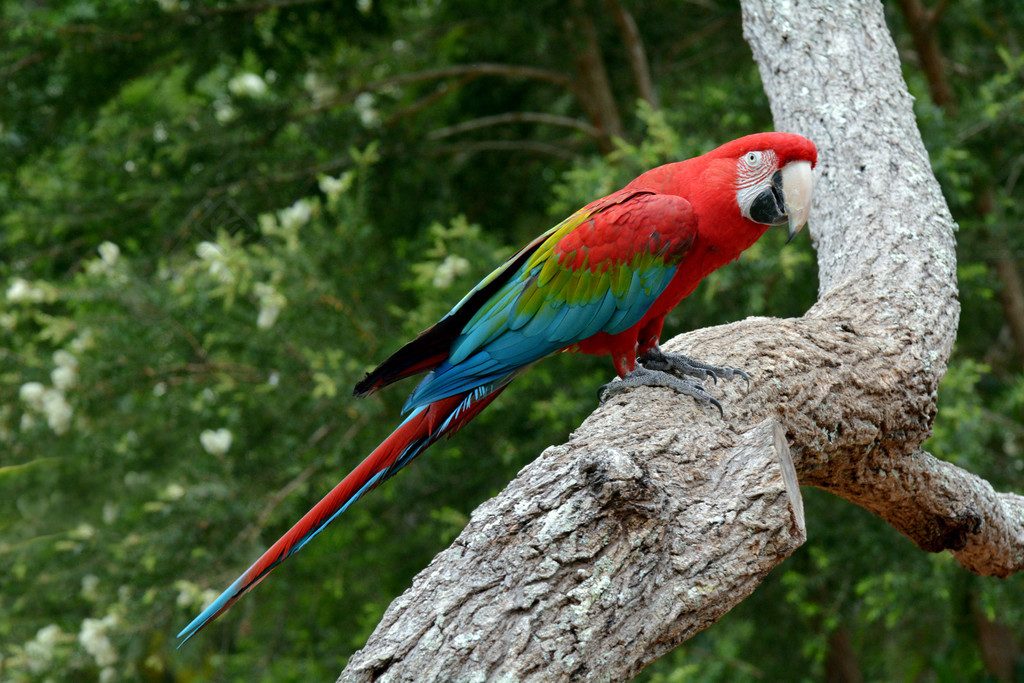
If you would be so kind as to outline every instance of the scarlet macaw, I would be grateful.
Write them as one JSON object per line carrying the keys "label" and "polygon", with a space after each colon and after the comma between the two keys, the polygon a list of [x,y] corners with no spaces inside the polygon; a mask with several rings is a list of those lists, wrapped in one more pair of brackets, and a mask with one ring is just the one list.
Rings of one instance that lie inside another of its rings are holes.
{"label": "scarlet macaw", "polygon": [[788,223],[790,240],[801,229],[809,214],[816,152],[813,142],[792,133],[762,133],[737,139],[701,156],[649,170],[618,191],[594,201],[531,242],[484,279],[441,320],[392,355],[355,386],[359,398],[403,378],[428,371],[404,405],[406,417],[396,430],[181,632],[181,644],[234,604],[281,562],[301,548],[353,502],[404,467],[440,437],[458,431],[533,363],[560,350],[610,355],[621,381],[606,386],[606,394],[641,385],[667,386],[722,408],[697,382],[679,377],[747,376],[742,371],[705,364],[683,356],[662,353],[658,345],[665,316],[711,272],[735,259],[771,226]]}

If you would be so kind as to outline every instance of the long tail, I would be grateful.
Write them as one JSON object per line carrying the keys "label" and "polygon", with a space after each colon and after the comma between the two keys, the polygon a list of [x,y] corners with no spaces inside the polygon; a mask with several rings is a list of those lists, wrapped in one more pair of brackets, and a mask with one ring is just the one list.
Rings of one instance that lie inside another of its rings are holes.
{"label": "long tail", "polygon": [[498,396],[512,376],[505,380],[437,401],[414,410],[388,438],[303,517],[187,626],[178,635],[180,647],[207,624],[231,607],[237,600],[260,582],[278,565],[301,548],[352,503],[402,468],[442,436],[456,432]]}

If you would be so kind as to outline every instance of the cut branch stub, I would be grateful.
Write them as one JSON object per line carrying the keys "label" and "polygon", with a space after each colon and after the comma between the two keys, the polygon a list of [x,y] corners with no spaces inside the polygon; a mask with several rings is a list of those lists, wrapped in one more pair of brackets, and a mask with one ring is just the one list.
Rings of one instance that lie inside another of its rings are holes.
{"label": "cut branch stub", "polygon": [[[391,605],[364,650],[354,655],[340,680],[491,680],[502,677],[539,680],[628,679],[650,662],[709,625],[752,592],[766,574],[806,539],[800,491],[781,425],[768,419],[743,433],[694,426],[680,433],[679,409],[694,410],[692,400],[655,390],[643,415],[633,414],[625,402],[613,401],[597,412],[568,444],[548,449],[497,497],[480,506],[459,538],[414,580],[413,586]],[[708,410],[702,417],[713,422],[718,417]]]}

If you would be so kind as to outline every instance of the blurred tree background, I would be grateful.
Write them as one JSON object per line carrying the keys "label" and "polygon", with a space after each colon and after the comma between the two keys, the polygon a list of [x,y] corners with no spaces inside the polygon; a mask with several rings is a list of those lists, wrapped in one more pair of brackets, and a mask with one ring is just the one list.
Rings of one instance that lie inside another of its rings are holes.
{"label": "blurred tree background", "polygon": [[[649,0],[540,0],[515,6],[496,0],[29,0],[5,0],[0,26],[0,680],[331,680],[363,643],[388,604],[459,531],[476,505],[497,492],[543,447],[561,441],[596,405],[596,388],[613,374],[607,360],[565,355],[539,364],[464,431],[359,503],[218,622],[177,651],[175,633],[391,431],[398,421],[402,387],[356,402],[349,391],[362,374],[448,310],[469,287],[522,244],[574,209],[660,163],[699,154],[728,139],[772,126],[735,2]],[[986,478],[999,490],[1024,491],[1024,52],[1024,16],[1017,0],[901,1],[886,7],[934,166],[959,225],[962,325],[929,450]],[[1024,680],[1024,578],[984,579],[966,573],[947,554],[926,555],[876,517],[817,490],[804,489],[810,540],[736,611],[643,672],[643,680]],[[783,248],[784,233],[772,231],[736,263],[714,275],[668,319],[667,334],[754,315],[799,316],[816,299],[816,263],[808,238]]]}

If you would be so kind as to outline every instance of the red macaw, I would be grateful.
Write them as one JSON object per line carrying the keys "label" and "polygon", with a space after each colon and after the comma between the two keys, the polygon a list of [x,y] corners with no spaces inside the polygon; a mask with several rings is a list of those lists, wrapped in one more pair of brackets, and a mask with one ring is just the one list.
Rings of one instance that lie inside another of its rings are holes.
{"label": "red macaw", "polygon": [[178,634],[182,644],[267,576],[274,567],[297,551],[356,500],[401,469],[443,435],[455,433],[497,397],[515,377],[541,358],[563,350],[610,355],[621,381],[606,386],[605,394],[641,385],[667,386],[722,409],[700,384],[677,375],[705,378],[747,376],[742,371],[705,364],[683,356],[662,353],[658,345],[665,316],[712,271],[734,260],[771,226],[788,223],[791,240],[809,216],[816,148],[812,142],[795,134],[767,133],[742,137],[699,157],[658,167],[639,176],[623,189],[590,203],[530,243],[480,282],[444,318],[396,352],[356,385],[354,394],[360,398],[400,379],[428,371],[404,406],[405,419],[389,437]]}

